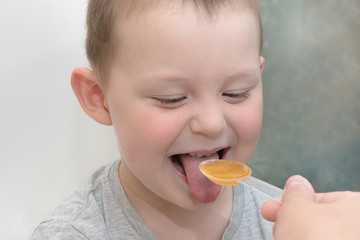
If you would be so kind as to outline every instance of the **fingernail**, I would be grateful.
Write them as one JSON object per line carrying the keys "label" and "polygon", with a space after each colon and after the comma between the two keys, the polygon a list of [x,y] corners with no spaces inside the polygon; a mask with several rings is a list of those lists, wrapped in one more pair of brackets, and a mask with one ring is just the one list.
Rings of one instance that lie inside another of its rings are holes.
{"label": "fingernail", "polygon": [[297,175],[292,177],[288,180],[288,181],[286,185],[286,189],[292,188],[293,186],[300,185],[305,185],[307,184],[307,180],[303,177],[299,175]]}

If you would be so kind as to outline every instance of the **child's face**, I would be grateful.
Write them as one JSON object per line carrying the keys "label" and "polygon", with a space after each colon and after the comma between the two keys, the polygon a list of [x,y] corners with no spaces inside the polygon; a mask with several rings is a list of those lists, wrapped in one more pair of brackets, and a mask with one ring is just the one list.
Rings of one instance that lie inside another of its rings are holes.
{"label": "child's face", "polygon": [[259,36],[258,23],[254,15],[249,11],[244,10],[242,14],[236,15],[229,11],[222,13],[220,17],[210,22],[189,7],[181,11],[157,10],[143,13],[129,19],[125,24],[116,27],[116,34],[121,37],[116,58],[111,67],[109,83],[106,90],[106,104],[109,109],[123,159],[120,170],[122,183],[127,190],[139,195],[140,191],[144,198],[155,196],[185,208],[192,208],[202,203],[214,202],[222,193],[221,187],[210,182],[201,175],[198,169],[199,162],[205,159],[214,158],[231,159],[247,163],[256,148],[259,139],[262,121],[262,90],[261,73],[264,60],[259,57]]}

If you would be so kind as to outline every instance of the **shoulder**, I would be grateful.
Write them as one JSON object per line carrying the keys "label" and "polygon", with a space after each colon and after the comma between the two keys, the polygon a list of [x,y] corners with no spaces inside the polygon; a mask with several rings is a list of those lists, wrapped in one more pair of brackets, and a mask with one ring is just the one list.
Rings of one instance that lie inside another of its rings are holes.
{"label": "shoulder", "polygon": [[64,201],[45,218],[41,222],[34,232],[31,239],[35,240],[36,239],[107,239],[104,235],[106,231],[103,214],[102,201],[102,192],[108,176],[109,169],[112,165],[108,165],[99,169],[91,176],[86,184],[72,194],[69,198]]}
{"label": "shoulder", "polygon": [[71,224],[66,222],[53,221],[49,221],[47,222],[42,222],[34,231],[31,237],[31,240],[50,239],[89,239],[75,229]]}

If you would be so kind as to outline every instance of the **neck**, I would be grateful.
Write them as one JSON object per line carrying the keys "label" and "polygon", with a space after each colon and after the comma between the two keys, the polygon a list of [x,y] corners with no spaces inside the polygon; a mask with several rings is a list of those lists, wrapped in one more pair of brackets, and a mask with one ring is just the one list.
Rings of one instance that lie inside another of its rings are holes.
{"label": "neck", "polygon": [[[224,189],[215,202],[202,205],[198,208],[189,210],[178,206],[161,198],[152,192],[137,179],[126,166],[126,164],[121,164],[119,169],[120,173],[120,179],[127,197],[131,204],[146,226],[160,239],[221,239],[224,232],[229,222],[232,210],[232,199],[233,195],[232,188],[228,187]],[[134,185],[134,181],[136,181],[137,186],[141,185],[141,189],[134,190],[128,186]]]}

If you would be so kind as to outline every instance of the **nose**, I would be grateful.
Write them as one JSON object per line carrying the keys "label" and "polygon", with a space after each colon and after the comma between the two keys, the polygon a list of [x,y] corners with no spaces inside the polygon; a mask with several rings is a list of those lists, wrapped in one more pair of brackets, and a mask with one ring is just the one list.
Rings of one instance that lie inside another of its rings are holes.
{"label": "nose", "polygon": [[227,123],[226,122],[225,111],[221,107],[216,104],[205,103],[196,108],[194,115],[190,122],[190,126],[191,130],[194,134],[198,134],[208,136],[216,136],[220,134],[226,127]]}

